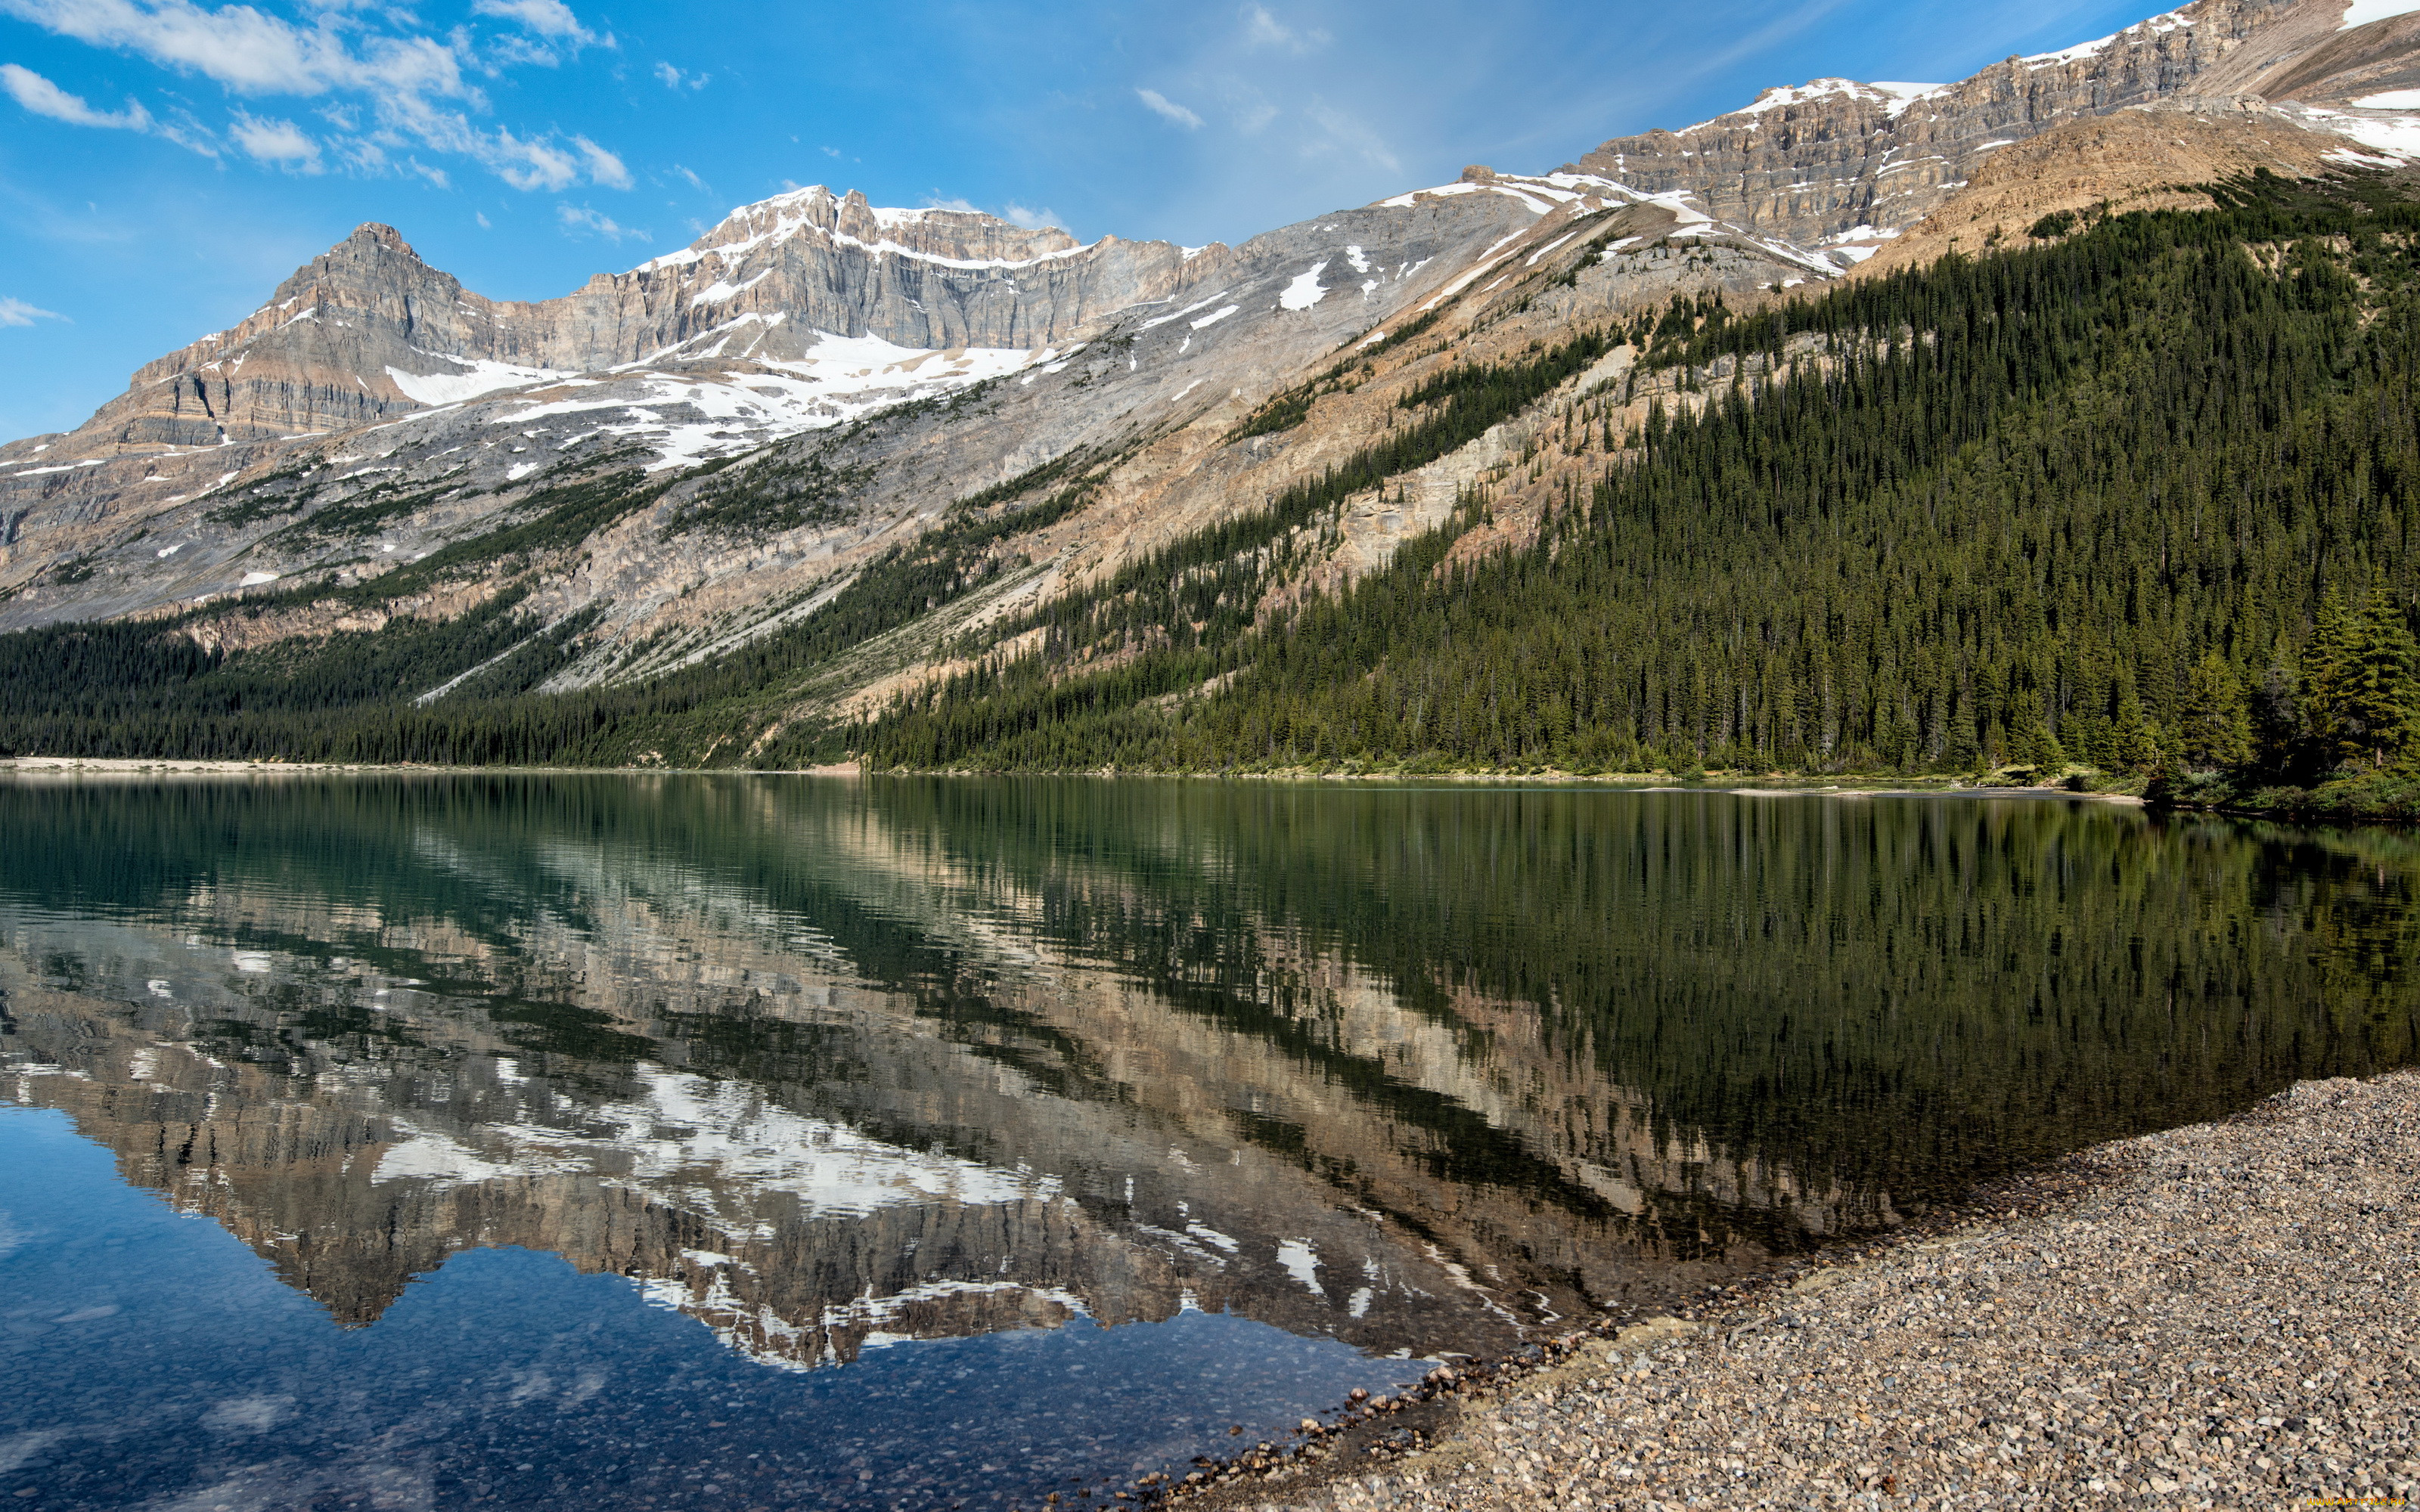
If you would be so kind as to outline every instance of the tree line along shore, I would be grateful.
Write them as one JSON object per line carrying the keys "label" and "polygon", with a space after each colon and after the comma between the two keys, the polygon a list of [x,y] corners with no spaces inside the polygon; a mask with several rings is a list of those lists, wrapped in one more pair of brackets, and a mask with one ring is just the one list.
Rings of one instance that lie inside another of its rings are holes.
{"label": "tree line along shore", "polygon": [[[0,637],[0,754],[390,764],[1273,773],[1746,773],[2079,782],[2180,805],[2374,820],[2420,817],[2420,683],[2412,627],[2420,606],[2420,208],[2380,176],[2296,183],[2265,175],[2210,188],[2216,209],[2084,216],[2009,247],[1741,310],[1698,297],[1501,362],[1450,368],[1412,393],[1387,437],[1270,503],[944,648],[964,671],[854,718],[833,716],[830,679],[853,650],[977,589],[987,551],[1080,507],[1098,475],[1047,468],[870,565],[822,610],[722,659],[628,685],[546,693],[596,619],[540,626],[525,609],[546,543],[615,513],[611,478],[537,502],[505,556],[464,547],[455,568],[527,570],[467,614],[228,651],[203,645],[187,619],[61,625]],[[1485,492],[1342,592],[1280,593],[1302,548],[1345,504],[1553,394],[1566,428],[1600,425],[1601,468],[1522,538],[1494,536]],[[1618,392],[1573,397],[1563,385],[1618,346],[1640,354]],[[1656,381],[1689,399],[1616,430],[1621,398]],[[380,586],[300,587],[233,611],[264,614]],[[436,557],[403,570],[433,582],[451,567]],[[749,529],[744,499],[717,528]]]}

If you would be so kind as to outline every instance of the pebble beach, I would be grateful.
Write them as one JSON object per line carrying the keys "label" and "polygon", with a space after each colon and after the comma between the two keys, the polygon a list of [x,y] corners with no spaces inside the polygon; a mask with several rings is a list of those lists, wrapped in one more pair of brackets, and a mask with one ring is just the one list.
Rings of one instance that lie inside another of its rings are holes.
{"label": "pebble beach", "polygon": [[1409,1399],[1363,1405],[1257,1464],[1209,1468],[1176,1493],[1179,1501],[1266,1512],[1574,1507],[2261,1507],[2405,1504],[2420,1491],[2420,1072],[2302,1084],[2238,1118],[2102,1146],[1999,1196],[1995,1212],[1814,1260],[1675,1317],[1637,1321],[1608,1337],[1567,1336],[1528,1370],[1442,1373]]}

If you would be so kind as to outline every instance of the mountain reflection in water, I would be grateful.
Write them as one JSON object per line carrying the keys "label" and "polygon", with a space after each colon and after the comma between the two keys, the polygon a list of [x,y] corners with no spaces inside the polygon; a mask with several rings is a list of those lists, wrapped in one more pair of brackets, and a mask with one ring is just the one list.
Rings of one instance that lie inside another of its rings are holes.
{"label": "mountain reflection in water", "polygon": [[[0,780],[0,1097],[66,1114],[132,1183],[223,1227],[342,1326],[368,1328],[463,1250],[542,1251],[703,1323],[737,1359],[816,1377],[824,1414],[850,1417],[850,1365],[884,1346],[1044,1331],[1127,1341],[1115,1368],[1136,1376],[1208,1369],[1202,1350],[1120,1325],[1222,1314],[1219,1350],[1293,1362],[1243,1383],[1267,1401],[1256,1432],[1441,1351],[1497,1352],[1607,1308],[1647,1304],[2084,1144],[2228,1112],[2300,1076],[2376,1071],[2412,1057],[2415,848],[2386,832],[2328,836],[2055,801],[1027,780],[295,776],[242,780]],[[1092,1429],[1083,1454],[940,1470],[916,1422],[877,1424],[869,1465],[765,1483],[802,1505],[1005,1496],[1223,1446],[1233,1400],[1169,1376],[1165,1422]],[[625,1474],[604,1505],[660,1500]]]}

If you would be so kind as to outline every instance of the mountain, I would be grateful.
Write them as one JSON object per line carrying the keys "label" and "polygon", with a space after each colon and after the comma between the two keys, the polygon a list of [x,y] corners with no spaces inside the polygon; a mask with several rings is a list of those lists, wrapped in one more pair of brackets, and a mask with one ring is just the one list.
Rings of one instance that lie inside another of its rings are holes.
{"label": "mountain", "polygon": [[[635,445],[667,492],[647,519],[659,527],[712,486],[684,470],[747,453],[766,473],[783,464],[765,443],[881,416],[810,449],[826,473],[856,482],[844,522],[824,499],[813,522],[691,537],[663,553],[654,532],[590,546],[613,582],[557,586],[566,614],[611,594],[615,629],[636,636],[681,625],[685,596],[710,587],[717,613],[800,590],[930,522],[954,500],[1075,455],[1167,457],[1133,482],[1166,527],[1232,507],[1233,473],[1257,474],[1258,446],[1205,477],[1191,463],[1273,389],[1420,303],[1459,292],[1481,266],[1508,266],[1584,221],[1620,215],[1642,232],[1704,217],[1581,175],[1537,179],[1484,176],[1258,237],[1237,250],[1104,240],[1086,247],[969,213],[876,210],[815,189],[739,209],[689,249],[535,306],[491,303],[425,265],[390,228],[366,226],[291,278],[252,318],[148,366],[84,428],[0,449],[8,625],[183,609],[231,591],[298,579],[348,583],[512,520],[539,486]],[[1722,274],[1736,287],[1836,272],[1823,259],[1752,239],[1692,233],[1739,264]],[[1665,257],[1599,273],[1607,289],[1672,285]],[[955,395],[946,421],[923,407]]]}
{"label": "mountain", "polygon": [[[394,228],[369,224],[286,281],[251,317],[138,369],[127,392],[50,449],[54,457],[119,456],[327,433],[493,393],[615,368],[769,377],[803,361],[829,385],[813,352],[826,335],[872,340],[856,362],[950,351],[935,369],[998,370],[1009,351],[1023,354],[1059,341],[1108,311],[1169,298],[1226,266],[1228,251],[1106,239],[1085,248],[1058,229],[1026,230],[981,214],[874,208],[856,192],[838,197],[818,186],[738,208],[690,247],[619,275],[598,275],[571,296],[528,304],[489,301],[425,264]],[[875,390],[914,386],[903,373]]]}
{"label": "mountain", "polygon": [[[2259,191],[2293,225],[2352,225],[2420,154],[2420,16],[2366,0],[2203,0],[2106,39],[1936,85],[1815,81],[1688,130],[1612,141],[1544,177],[1488,170],[1221,247],[1074,239],[964,212],[880,209],[817,187],[740,208],[689,248],[535,304],[487,301],[422,262],[392,228],[366,226],[294,275],[248,320],[148,365],[85,427],[0,447],[0,601],[1,749],[732,764],[830,760],[875,742],[896,758],[946,763],[1001,747],[900,734],[901,701],[962,700],[974,722],[1224,700],[1351,585],[1541,550],[1680,422],[1707,423],[1718,395],[1836,376],[1845,349],[1902,361],[1860,292],[1931,269],[1941,253],[2051,257],[2073,236],[2120,239],[2128,213],[2248,214],[2234,184],[2335,184],[2317,200]],[[1882,751],[1896,671],[1863,672],[1852,752]],[[1721,336],[1779,318],[1803,345],[1764,351]],[[1720,599],[1733,584],[1700,563],[1666,580]],[[1238,749],[1152,738],[1142,748],[1233,764]],[[1737,744],[1738,709],[1690,737],[1700,753]],[[1978,753],[2039,745],[1994,715]],[[1978,297],[1956,271],[1930,274],[1928,301]],[[2181,673],[2149,679],[2164,719]],[[1118,746],[1048,757],[1100,764]],[[1664,733],[1621,748],[1669,755]]]}
{"label": "mountain", "polygon": [[2420,85],[2420,14],[2355,20],[2384,8],[2292,0],[2202,0],[2106,38],[2048,54],[2007,60],[1958,84],[1869,84],[1837,78],[1767,90],[1748,107],[1691,128],[1607,141],[1565,170],[1606,175],[1653,193],[1686,193],[1720,218],[1807,245],[1871,247],[1941,211],[1999,151],[2066,126],[2154,106],[2184,116],[2226,116],[2249,104],[2284,131],[2306,127],[2380,147],[2412,147],[2404,111],[2364,109],[2360,100]]}

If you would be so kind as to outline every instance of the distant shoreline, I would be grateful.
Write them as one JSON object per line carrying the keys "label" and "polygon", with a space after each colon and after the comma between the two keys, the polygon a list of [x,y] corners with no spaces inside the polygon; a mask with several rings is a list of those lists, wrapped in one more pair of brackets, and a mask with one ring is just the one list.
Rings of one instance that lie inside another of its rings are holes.
{"label": "distant shoreline", "polygon": [[1476,772],[1129,772],[1000,773],[955,769],[923,770],[888,769],[868,774],[855,763],[801,768],[701,768],[649,766],[453,765],[409,764],[357,764],[151,758],[0,757],[0,774],[119,776],[502,775],[754,776],[840,778],[886,777],[1030,777],[1244,781],[1283,783],[1357,782],[1489,786],[1518,784],[1613,787],[1641,792],[1724,794],[1745,796],[1828,796],[1845,798],[1905,795],[2084,799],[2140,807],[2142,798],[2130,794],[2081,792],[2056,787],[1967,785],[1939,779],[1767,778],[1717,774],[1695,781],[1662,773],[1603,774]]}
{"label": "distant shoreline", "polygon": [[790,769],[683,768],[643,766],[596,766],[453,765],[408,764],[356,764],[170,759],[19,757],[0,759],[0,773],[104,776],[359,776],[380,775],[445,776],[496,775],[702,776],[796,776],[857,778],[863,775],[855,764]]}

